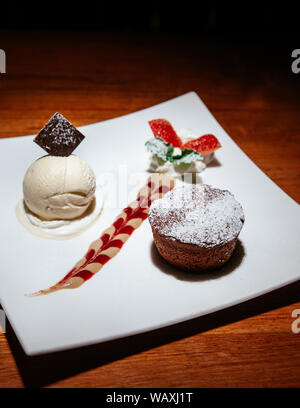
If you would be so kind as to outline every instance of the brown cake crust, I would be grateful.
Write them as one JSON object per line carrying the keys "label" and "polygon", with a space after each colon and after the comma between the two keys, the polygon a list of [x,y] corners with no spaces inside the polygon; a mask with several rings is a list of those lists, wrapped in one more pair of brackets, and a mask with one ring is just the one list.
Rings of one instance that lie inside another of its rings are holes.
{"label": "brown cake crust", "polygon": [[154,228],[152,228],[154,242],[159,253],[164,259],[175,266],[185,270],[202,272],[203,271],[209,271],[220,267],[229,260],[236,246],[237,238],[236,238],[225,244],[221,245],[216,245],[212,247],[202,247],[198,245],[185,243],[163,236]]}
{"label": "brown cake crust", "polygon": [[[166,195],[164,202],[158,203],[150,207],[149,221],[152,228],[154,242],[160,255],[168,262],[182,269],[193,271],[209,271],[221,267],[230,259],[235,248],[238,236],[244,221],[244,214],[242,208],[229,191],[216,189],[206,185],[195,187],[190,186],[184,196],[182,205],[177,208],[180,191],[175,189]],[[165,208],[159,205],[164,204]]]}

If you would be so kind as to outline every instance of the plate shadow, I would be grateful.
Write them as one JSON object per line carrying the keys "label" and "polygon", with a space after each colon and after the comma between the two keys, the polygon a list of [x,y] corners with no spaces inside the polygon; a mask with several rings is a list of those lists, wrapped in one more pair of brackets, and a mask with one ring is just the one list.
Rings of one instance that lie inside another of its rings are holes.
{"label": "plate shadow", "polygon": [[220,167],[221,165],[220,161],[215,157],[214,157],[212,161],[209,163],[207,167]]}

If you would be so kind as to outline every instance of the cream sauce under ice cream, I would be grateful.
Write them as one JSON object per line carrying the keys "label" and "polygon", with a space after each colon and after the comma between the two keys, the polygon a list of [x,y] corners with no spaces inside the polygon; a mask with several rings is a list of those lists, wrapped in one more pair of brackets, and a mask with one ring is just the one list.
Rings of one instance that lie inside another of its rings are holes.
{"label": "cream sauce under ice cream", "polygon": [[28,208],[22,199],[18,204],[16,210],[16,214],[19,221],[28,231],[40,237],[45,238],[56,239],[56,240],[72,238],[80,234],[93,225],[100,215],[102,211],[104,201],[101,187],[97,187],[93,200],[88,208],[83,215],[71,220],[63,220],[59,219],[55,220],[45,220],[32,213]]}

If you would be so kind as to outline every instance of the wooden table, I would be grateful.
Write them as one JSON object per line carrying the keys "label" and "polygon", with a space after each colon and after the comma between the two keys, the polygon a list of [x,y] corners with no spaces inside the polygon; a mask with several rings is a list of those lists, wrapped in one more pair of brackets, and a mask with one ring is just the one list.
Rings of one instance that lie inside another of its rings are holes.
{"label": "wooden table", "polygon": [[[299,174],[300,112],[299,86],[300,76],[291,72],[291,50],[285,43],[256,41],[243,41],[189,35],[69,32],[20,32],[1,31],[0,36],[0,48],[5,49],[7,56],[7,74],[0,76],[0,137],[9,137],[36,133],[56,110],[61,112],[77,126],[88,124],[139,110],[192,90],[197,92],[224,128],[258,166],[295,200],[300,201]],[[6,335],[0,334],[0,387],[39,386],[62,387],[300,387],[300,334],[294,334],[291,329],[293,309],[300,309],[299,283],[223,311],[164,329],[108,343],[40,357],[26,357],[9,324]]]}

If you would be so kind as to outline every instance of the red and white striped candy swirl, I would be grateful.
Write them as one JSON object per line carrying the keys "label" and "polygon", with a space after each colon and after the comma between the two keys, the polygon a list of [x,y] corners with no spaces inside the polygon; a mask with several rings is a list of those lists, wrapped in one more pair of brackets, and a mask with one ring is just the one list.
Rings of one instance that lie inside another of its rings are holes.
{"label": "red and white striped candy swirl", "polygon": [[109,228],[104,231],[101,236],[90,245],[86,254],[71,270],[64,278],[50,288],[33,293],[31,296],[36,296],[53,292],[62,289],[68,289],[77,288],[100,271],[105,264],[117,254],[131,235],[142,223],[148,216],[149,207],[154,200],[161,197],[173,188],[175,183],[173,178],[167,175],[159,174],[154,174],[148,179],[147,183],[139,192],[136,200],[126,207]]}

